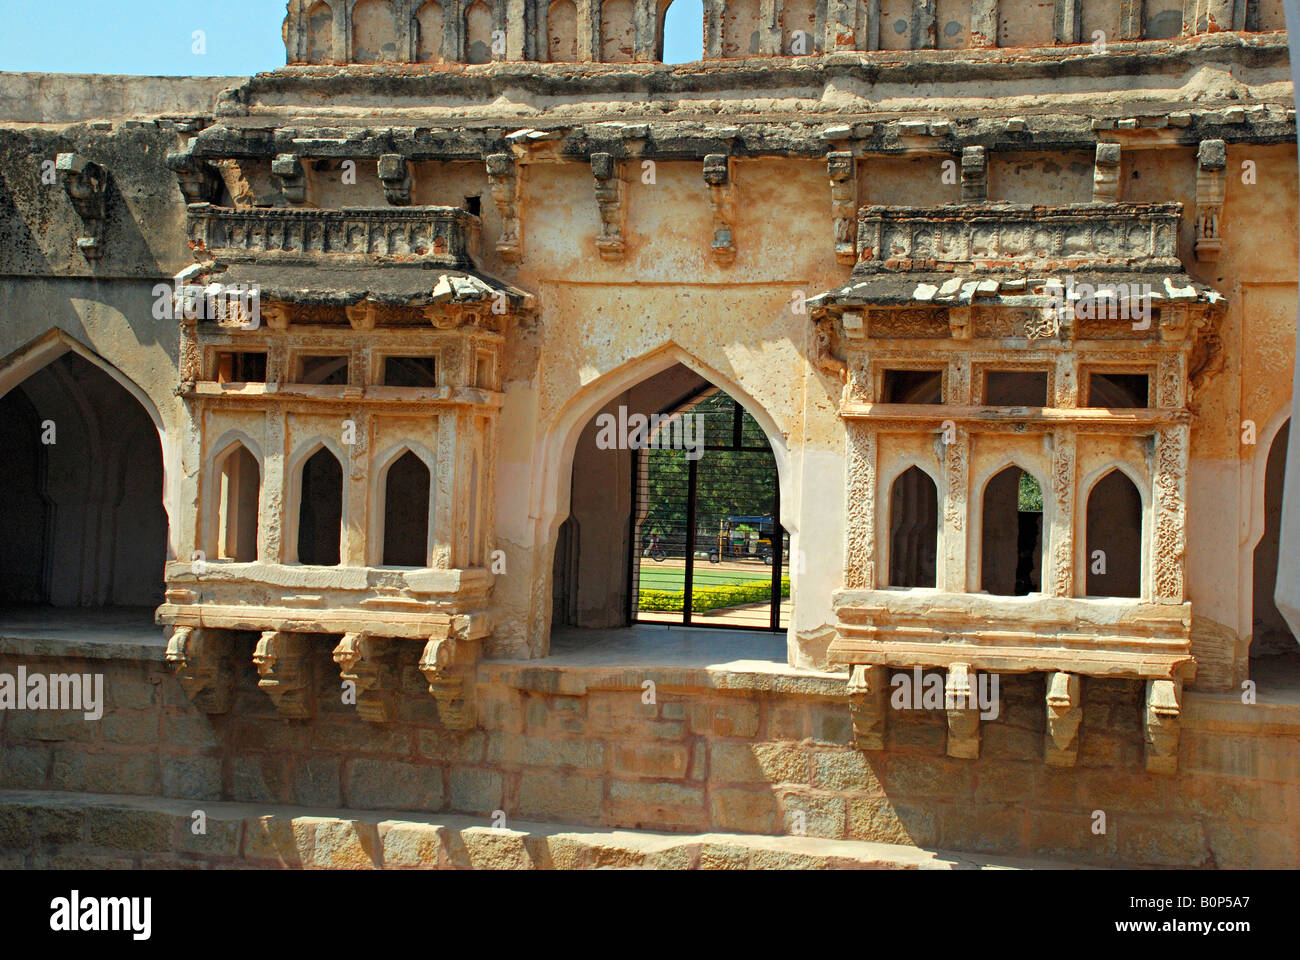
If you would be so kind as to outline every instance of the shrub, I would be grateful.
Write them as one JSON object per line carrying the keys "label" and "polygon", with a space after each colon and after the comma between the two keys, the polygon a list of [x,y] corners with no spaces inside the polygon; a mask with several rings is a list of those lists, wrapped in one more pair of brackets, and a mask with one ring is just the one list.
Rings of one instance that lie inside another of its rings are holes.
{"label": "shrub", "polygon": [[[697,613],[718,609],[765,601],[771,597],[771,580],[757,580],[740,583],[694,588],[692,595],[692,612]],[[683,612],[686,591],[642,590],[639,595],[638,609],[646,611]],[[790,593],[790,577],[781,577],[781,599],[788,598]]]}

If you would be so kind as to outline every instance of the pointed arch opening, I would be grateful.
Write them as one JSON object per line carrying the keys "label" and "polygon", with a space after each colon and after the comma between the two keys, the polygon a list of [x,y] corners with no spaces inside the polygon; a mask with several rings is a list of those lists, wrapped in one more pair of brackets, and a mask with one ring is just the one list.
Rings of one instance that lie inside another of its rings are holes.
{"label": "pointed arch opening", "polygon": [[1021,596],[1042,591],[1043,500],[1041,486],[1033,475],[1014,464],[1003,469],[988,481],[984,489],[981,522],[981,589],[994,595]]}
{"label": "pointed arch opening", "polygon": [[[5,444],[0,473],[5,495],[0,498],[0,606],[10,608],[28,604],[70,608],[85,607],[149,608],[163,602],[163,567],[167,554],[167,519],[163,504],[163,456],[156,424],[137,397],[110,374],[76,350],[66,348],[0,397],[0,436]],[[36,353],[58,350],[57,344],[49,343]]]}
{"label": "pointed arch opening", "polygon": [[1289,667],[1290,686],[1294,688],[1300,675],[1300,651],[1297,647],[1296,638],[1277,606],[1275,599],[1281,542],[1282,509],[1290,423],[1289,419],[1276,433],[1269,447],[1264,476],[1264,531],[1253,552],[1252,629],[1249,653],[1252,676],[1283,666]]}
{"label": "pointed arch opening", "polygon": [[315,64],[332,62],[333,26],[333,10],[325,0],[320,0],[311,5],[306,14],[306,62]]}
{"label": "pointed arch opening", "polygon": [[914,464],[895,478],[890,490],[889,557],[889,586],[908,588],[935,588],[937,580],[938,544],[938,491],[934,478]]}
{"label": "pointed arch opening", "polygon": [[210,555],[218,559],[227,559],[239,562],[252,562],[258,559],[259,508],[260,502],[260,466],[257,459],[243,443],[237,441],[217,459],[214,479],[216,488],[216,537],[209,549]]}
{"label": "pointed arch opening", "polygon": [[1087,567],[1085,594],[1089,597],[1138,598],[1142,596],[1143,572],[1143,500],[1136,484],[1121,470],[1117,468],[1109,471],[1093,486],[1088,496],[1086,515],[1086,559]]}
{"label": "pointed arch opening", "polygon": [[431,476],[428,466],[413,451],[407,450],[391,464],[386,473],[384,491],[384,532],[382,562],[384,566],[424,567],[428,565]]}
{"label": "pointed arch opening", "polygon": [[472,64],[488,64],[492,59],[493,10],[484,0],[476,0],[467,9],[465,15],[465,62]]}
{"label": "pointed arch opening", "polygon": [[342,535],[343,473],[340,461],[328,447],[320,446],[302,465],[300,474],[297,541],[297,562],[308,565],[335,566],[340,564]]}
{"label": "pointed arch opening", "polygon": [[658,56],[662,63],[671,64],[699,62],[704,59],[704,13],[702,0],[671,0],[666,6],[661,7]]}

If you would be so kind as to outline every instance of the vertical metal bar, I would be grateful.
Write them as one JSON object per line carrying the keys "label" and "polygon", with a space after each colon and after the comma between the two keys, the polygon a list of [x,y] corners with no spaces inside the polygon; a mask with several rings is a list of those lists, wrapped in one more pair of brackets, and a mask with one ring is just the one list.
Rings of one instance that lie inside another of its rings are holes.
{"label": "vertical metal bar", "polygon": [[627,623],[631,624],[637,622],[639,611],[639,571],[641,551],[636,532],[636,522],[643,493],[640,488],[640,461],[641,451],[635,448],[631,451],[632,459],[631,484],[631,510],[628,517],[628,528],[627,535],[630,548],[628,552],[629,558],[627,570],[625,614]]}
{"label": "vertical metal bar", "polygon": [[781,578],[784,532],[779,520],[780,512],[780,499],[779,476],[775,476],[776,472],[775,458],[772,464],[774,478],[774,486],[772,522],[772,600],[770,616],[770,629],[775,630],[780,629]]}
{"label": "vertical metal bar", "polygon": [[684,578],[683,625],[691,624],[691,616],[693,585],[693,568],[695,560],[696,520],[697,460],[689,460],[688,475],[686,551]]}

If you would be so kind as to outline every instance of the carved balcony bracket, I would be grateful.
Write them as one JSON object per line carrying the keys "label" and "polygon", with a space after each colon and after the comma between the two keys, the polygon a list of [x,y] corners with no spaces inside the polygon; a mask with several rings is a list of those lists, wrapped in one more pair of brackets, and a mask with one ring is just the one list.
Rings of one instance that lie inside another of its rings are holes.
{"label": "carved balcony bracket", "polygon": [[419,662],[419,669],[428,683],[430,693],[435,699],[440,722],[448,729],[465,730],[474,727],[473,679],[472,656],[467,650],[468,645],[455,639],[448,630],[446,634],[434,634],[427,642]]}
{"label": "carved balcony bracket", "polygon": [[961,158],[961,202],[983,202],[988,200],[988,173],[987,154],[984,146],[970,146],[963,148]]}
{"label": "carved balcony bracket", "polygon": [[512,263],[519,262],[522,256],[522,224],[520,214],[520,186],[521,174],[511,154],[489,154],[485,160],[487,175],[493,199],[497,206],[502,223],[500,236],[496,244],[496,250],[504,261]]}
{"label": "carved balcony bracket", "polygon": [[1058,671],[1047,674],[1046,710],[1047,720],[1044,757],[1046,764],[1054,766],[1074,766],[1077,760],[1078,746],[1078,731],[1082,720],[1081,679],[1078,675]]}
{"label": "carved balcony bracket", "polygon": [[703,164],[703,177],[709,188],[713,220],[713,236],[711,244],[711,255],[714,262],[720,265],[728,265],[734,262],[736,256],[734,195],[728,155],[723,154],[710,154],[705,156]]}
{"label": "carved balcony bracket", "polygon": [[1226,148],[1225,140],[1216,139],[1201,141],[1198,151],[1198,161],[1196,193],[1195,236],[1195,257],[1201,261],[1213,261],[1218,259],[1221,242],[1220,223],[1225,194]]}
{"label": "carved balcony bracket", "polygon": [[181,626],[175,628],[168,642],[165,657],[187,696],[200,710],[210,714],[228,713],[232,703],[235,678],[235,661],[233,635],[226,631]]}
{"label": "carved balcony bracket", "polygon": [[1118,202],[1120,194],[1120,167],[1121,145],[1117,143],[1098,143],[1096,147],[1094,173],[1093,202]]}
{"label": "carved balcony bracket", "polygon": [[1171,774],[1177,771],[1182,691],[1182,679],[1168,680],[1151,680],[1147,681],[1144,724],[1146,744],[1146,768],[1149,772]]}
{"label": "carved balcony bracket", "polygon": [[888,670],[884,667],[859,664],[852,666],[847,689],[855,746],[860,750],[885,750],[886,718]]}
{"label": "carved balcony bracket", "polygon": [[253,660],[260,677],[258,685],[270,697],[281,716],[286,719],[309,719],[315,714],[315,701],[309,657],[310,644],[304,636],[283,631],[263,631],[255,647]]}
{"label": "carved balcony bracket", "polygon": [[334,661],[339,666],[341,679],[354,683],[355,703],[358,714],[365,720],[376,723],[389,722],[397,717],[396,697],[399,684],[399,673],[390,655],[390,644],[388,640],[363,631],[344,634],[332,654]]}
{"label": "carved balcony bracket", "polygon": [[836,151],[827,154],[827,168],[831,191],[831,205],[834,222],[835,254],[837,262],[851,266],[856,260],[857,208],[858,195],[856,161],[853,154],[848,151]]}
{"label": "carved balcony bracket", "polygon": [[406,157],[395,154],[385,154],[378,157],[377,170],[388,204],[396,206],[407,206],[411,205],[412,178]]}
{"label": "carved balcony bracket", "polygon": [[106,168],[75,153],[59,153],[56,159],[56,171],[63,189],[71,201],[76,212],[83,222],[86,234],[78,238],[77,245],[87,260],[98,260],[102,252],[104,222],[106,218],[108,174]]}
{"label": "carved balcony bracket", "polygon": [[307,181],[306,171],[300,157],[295,154],[283,153],[276,156],[272,162],[271,169],[273,178],[277,182],[282,195],[288,203],[298,205],[306,203]]}
{"label": "carved balcony bracket", "polygon": [[976,676],[967,663],[951,663],[948,668],[945,684],[945,704],[948,722],[947,755],[956,758],[974,759],[979,757],[981,729],[979,709],[975,705]]}
{"label": "carved balcony bracket", "polygon": [[626,245],[624,237],[624,184],[621,178],[618,163],[610,153],[593,153],[590,160],[594,179],[595,193],[600,219],[600,232],[595,243],[602,259],[608,261],[618,261],[623,258]]}
{"label": "carved balcony bracket", "polygon": [[377,304],[372,301],[364,301],[345,307],[345,313],[352,329],[359,331],[370,331],[375,328],[378,310]]}
{"label": "carved balcony bracket", "polygon": [[164,163],[174,172],[186,203],[216,203],[220,198],[222,181],[218,171],[207,161],[197,158],[189,151],[168,153]]}

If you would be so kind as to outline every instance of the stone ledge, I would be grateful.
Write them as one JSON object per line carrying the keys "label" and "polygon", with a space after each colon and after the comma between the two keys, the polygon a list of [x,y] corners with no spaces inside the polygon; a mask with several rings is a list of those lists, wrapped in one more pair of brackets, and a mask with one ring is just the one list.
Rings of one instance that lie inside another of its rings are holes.
{"label": "stone ledge", "polygon": [[[718,833],[680,835],[519,821],[507,829],[491,828],[481,818],[352,811],[44,791],[0,791],[0,856],[6,864],[31,868],[230,868],[245,867],[327,869],[869,869],[954,870],[1085,868],[1067,862],[965,854],[870,842]],[[192,813],[201,809],[207,817],[207,834],[191,834]]]}

